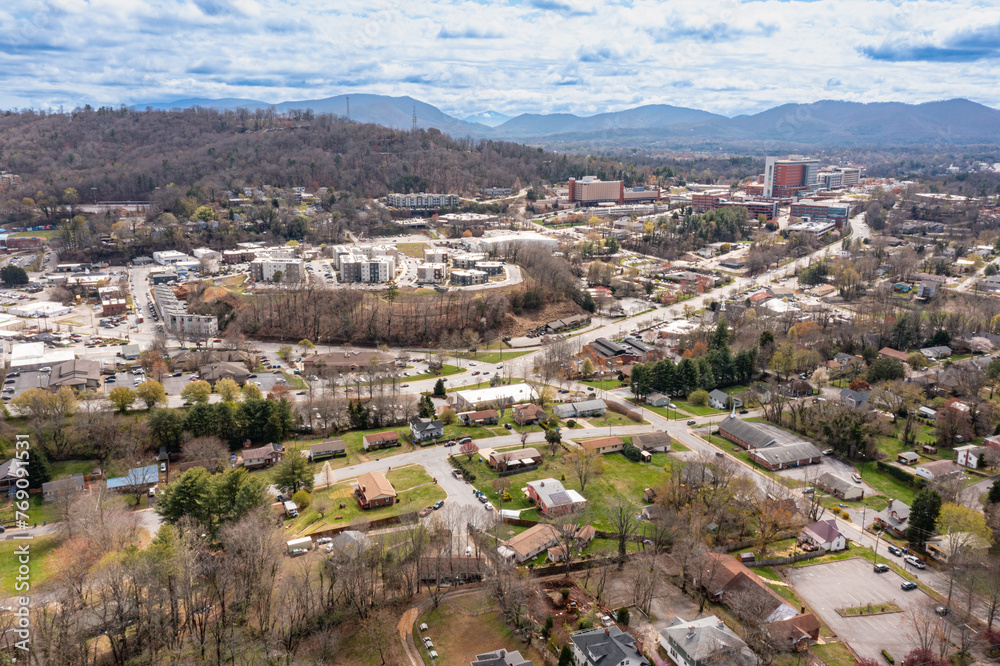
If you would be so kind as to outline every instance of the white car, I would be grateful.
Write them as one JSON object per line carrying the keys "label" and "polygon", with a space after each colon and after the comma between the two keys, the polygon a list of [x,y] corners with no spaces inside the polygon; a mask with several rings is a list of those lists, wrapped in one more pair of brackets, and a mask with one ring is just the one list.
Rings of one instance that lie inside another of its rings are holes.
{"label": "white car", "polygon": [[317,539],[315,543],[318,545],[321,545],[328,544],[332,542],[332,538],[330,537],[324,537]]}
{"label": "white car", "polygon": [[484,505],[484,508],[488,511],[493,511],[494,509],[493,504],[492,506],[491,502],[487,501]]}

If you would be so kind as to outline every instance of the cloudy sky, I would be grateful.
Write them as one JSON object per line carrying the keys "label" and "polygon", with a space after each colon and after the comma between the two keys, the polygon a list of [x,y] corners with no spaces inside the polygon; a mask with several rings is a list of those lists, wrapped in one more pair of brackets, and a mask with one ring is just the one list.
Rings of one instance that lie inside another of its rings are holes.
{"label": "cloudy sky", "polygon": [[158,102],[191,97],[237,97],[276,102],[363,92],[414,96],[459,117],[492,108],[504,113],[571,111],[583,115],[655,102],[695,107],[728,115],[757,111],[783,103],[829,99],[918,102],[959,96],[1000,108],[1000,7],[995,0],[822,0],[817,2],[768,0],[498,0],[4,0],[0,9],[0,107],[70,108],[82,104]]}

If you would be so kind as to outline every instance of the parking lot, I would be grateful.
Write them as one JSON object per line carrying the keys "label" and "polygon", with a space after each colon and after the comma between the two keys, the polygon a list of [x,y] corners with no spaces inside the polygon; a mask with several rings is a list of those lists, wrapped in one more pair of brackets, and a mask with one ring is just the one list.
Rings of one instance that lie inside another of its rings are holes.
{"label": "parking lot", "polygon": [[[795,591],[820,619],[845,642],[849,643],[860,657],[871,657],[882,663],[881,649],[887,649],[898,661],[913,648],[914,640],[906,611],[932,612],[936,605],[933,599],[920,590],[904,591],[899,586],[905,579],[891,570],[880,574],[874,572],[872,563],[862,557],[828,563],[788,568],[789,581]],[[880,602],[895,602],[904,612],[873,616],[841,617],[835,609],[861,606]]]}

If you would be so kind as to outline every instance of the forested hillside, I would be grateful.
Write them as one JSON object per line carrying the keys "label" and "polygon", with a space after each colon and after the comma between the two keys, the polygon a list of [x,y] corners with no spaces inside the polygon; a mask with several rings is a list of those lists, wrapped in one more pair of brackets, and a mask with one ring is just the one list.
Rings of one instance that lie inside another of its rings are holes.
{"label": "forested hillside", "polygon": [[418,190],[469,193],[484,185],[513,185],[515,181],[561,180],[571,173],[571,159],[508,142],[451,138],[435,130],[405,132],[375,125],[362,125],[308,112],[277,116],[273,112],[223,111],[196,109],[168,112],[102,108],[81,110],[68,114],[44,114],[32,111],[0,115],[0,169],[22,176],[21,188],[7,193],[8,201],[43,193],[56,201],[68,187],[76,188],[82,202],[94,195],[101,200],[142,200],[168,197],[167,186],[172,184],[183,193],[194,186],[208,199],[240,186],[328,187],[374,198],[392,191]]}

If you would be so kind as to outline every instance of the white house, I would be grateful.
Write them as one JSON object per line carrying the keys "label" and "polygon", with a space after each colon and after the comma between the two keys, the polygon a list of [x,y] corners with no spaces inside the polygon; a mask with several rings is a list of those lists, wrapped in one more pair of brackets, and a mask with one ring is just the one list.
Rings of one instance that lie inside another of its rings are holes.
{"label": "white house", "polygon": [[986,447],[969,444],[954,449],[956,456],[956,461],[958,465],[972,469],[976,469],[978,467],[980,455],[985,453]]}
{"label": "white house", "polygon": [[743,403],[740,399],[732,397],[725,393],[717,389],[715,389],[709,393],[709,405],[714,408],[720,410],[730,409],[729,408],[730,399],[737,410],[738,409],[743,407]]}
{"label": "white house", "polygon": [[954,461],[948,460],[937,460],[918,465],[915,469],[915,474],[920,477],[930,481],[945,479],[951,477],[963,475],[963,468]]}
{"label": "white house", "polygon": [[808,542],[828,552],[833,552],[845,549],[847,545],[846,537],[839,531],[835,519],[831,519],[823,520],[816,522],[803,528],[800,534],[801,539]]}
{"label": "white house", "polygon": [[678,616],[665,628],[660,631],[659,642],[674,663],[680,666],[704,666],[710,664],[725,664],[731,666],[752,666],[758,662],[751,650],[737,635],[715,616],[709,616],[689,621]]}

